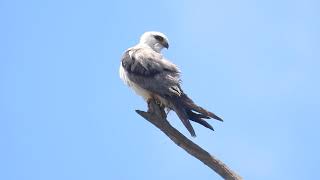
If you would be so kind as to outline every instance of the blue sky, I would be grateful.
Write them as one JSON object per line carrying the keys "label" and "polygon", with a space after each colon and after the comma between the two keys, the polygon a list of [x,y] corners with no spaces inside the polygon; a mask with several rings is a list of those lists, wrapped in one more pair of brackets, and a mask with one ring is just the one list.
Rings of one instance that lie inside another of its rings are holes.
{"label": "blue sky", "polygon": [[[165,135],[135,113],[135,109],[146,109],[146,104],[119,80],[118,71],[121,55],[125,49],[137,43],[139,37],[144,31],[155,30],[165,33],[170,41],[170,49],[164,52],[165,56],[180,66],[183,72],[183,88],[197,103],[223,117],[225,122],[209,121],[217,131],[213,132],[194,124],[198,137],[193,140],[223,161],[246,179],[314,179],[315,171],[319,170],[320,82],[320,22],[319,1],[306,0],[236,1],[115,1],[31,1],[1,0],[0,6],[0,179],[13,180],[59,180],[145,179],[221,179],[215,173],[172,143]],[[188,133],[174,113],[168,116],[171,124],[189,137]]]}

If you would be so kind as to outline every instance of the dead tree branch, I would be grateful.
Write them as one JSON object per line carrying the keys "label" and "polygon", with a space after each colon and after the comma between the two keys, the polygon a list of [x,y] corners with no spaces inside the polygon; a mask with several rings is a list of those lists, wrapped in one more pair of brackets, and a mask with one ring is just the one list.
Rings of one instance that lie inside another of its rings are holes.
{"label": "dead tree branch", "polygon": [[182,148],[186,151],[191,155],[198,159],[221,176],[223,178],[227,180],[241,180],[242,178],[230,169],[222,162],[213,156],[196,144],[190,140],[169,124],[169,123],[166,119],[166,114],[163,108],[162,108],[157,104],[153,101],[151,101],[148,106],[149,106],[148,112],[140,111],[141,110],[136,110],[137,113],[154,125],[158,128],[164,133],[176,144]]}

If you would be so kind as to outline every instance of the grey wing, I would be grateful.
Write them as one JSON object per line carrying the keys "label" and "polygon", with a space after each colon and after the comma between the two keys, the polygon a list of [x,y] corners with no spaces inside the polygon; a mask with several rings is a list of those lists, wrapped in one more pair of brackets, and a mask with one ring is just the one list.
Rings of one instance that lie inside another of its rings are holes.
{"label": "grey wing", "polygon": [[181,90],[180,83],[179,71],[177,67],[170,62],[163,59],[161,55],[146,49],[140,48],[132,48],[125,52],[122,58],[122,66],[125,70],[127,76],[129,80],[140,86],[140,87],[158,95],[170,102],[169,108],[175,111],[181,120],[192,136],[196,136],[194,130],[189,120],[196,122],[208,128],[213,130],[212,126],[202,119],[207,119],[211,117],[219,120],[223,120],[221,118],[197,105]]}
{"label": "grey wing", "polygon": [[128,78],[133,82],[145,89],[151,92],[158,94],[162,96],[172,96],[181,95],[182,91],[180,87],[180,82],[179,69],[172,63],[164,59],[163,59],[161,55],[148,49],[139,48],[137,49],[130,49],[126,51],[122,58],[122,67],[126,70]]}

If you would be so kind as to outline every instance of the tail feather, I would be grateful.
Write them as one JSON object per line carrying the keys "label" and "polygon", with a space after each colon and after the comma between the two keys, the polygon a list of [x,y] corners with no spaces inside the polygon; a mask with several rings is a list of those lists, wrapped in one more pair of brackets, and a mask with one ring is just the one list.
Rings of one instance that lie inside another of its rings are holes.
{"label": "tail feather", "polygon": [[188,115],[191,121],[193,121],[198,123],[204,126],[205,127],[210,129],[214,131],[213,127],[206,121],[202,119],[201,120],[201,116],[202,118],[206,118],[207,120],[207,116],[204,116],[200,114],[193,113],[192,111],[188,111]]}
{"label": "tail feather", "polygon": [[196,105],[186,94],[183,94],[183,96],[181,98],[186,107],[199,113],[212,118],[220,121],[222,121],[224,120],[213,113],[209,111],[208,111],[201,107]]}
{"label": "tail feather", "polygon": [[194,130],[189,120],[193,121],[200,124],[209,129],[214,130],[212,126],[206,121],[203,119],[208,119],[212,118],[220,121],[224,121],[219,117],[217,116],[213,113],[208,111],[201,107],[196,105],[187,95],[183,93],[180,97],[171,97],[170,99],[172,103],[173,107],[173,109],[176,113],[187,129],[192,136],[195,137],[196,135]]}
{"label": "tail feather", "polygon": [[184,108],[178,105],[177,104],[174,108],[174,110],[178,116],[179,118],[187,129],[191,135],[191,136],[195,137],[196,135],[194,130],[189,120],[190,119]]}

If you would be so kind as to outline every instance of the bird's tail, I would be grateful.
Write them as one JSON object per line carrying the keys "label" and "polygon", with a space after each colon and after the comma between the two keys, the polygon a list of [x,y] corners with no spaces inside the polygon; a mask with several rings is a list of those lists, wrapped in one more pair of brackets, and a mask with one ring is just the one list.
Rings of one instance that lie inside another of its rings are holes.
{"label": "bird's tail", "polygon": [[195,137],[196,135],[194,130],[189,120],[193,121],[202,125],[209,129],[214,130],[212,126],[206,121],[203,119],[208,119],[212,118],[220,121],[224,121],[222,119],[213,113],[209,111],[208,111],[201,107],[196,105],[186,94],[182,93],[182,95],[178,97],[174,97],[170,100],[172,100],[173,109],[176,113],[192,136]]}

